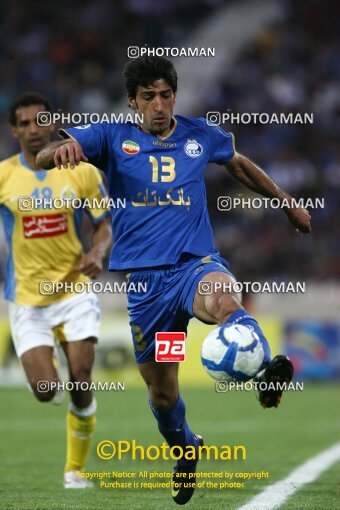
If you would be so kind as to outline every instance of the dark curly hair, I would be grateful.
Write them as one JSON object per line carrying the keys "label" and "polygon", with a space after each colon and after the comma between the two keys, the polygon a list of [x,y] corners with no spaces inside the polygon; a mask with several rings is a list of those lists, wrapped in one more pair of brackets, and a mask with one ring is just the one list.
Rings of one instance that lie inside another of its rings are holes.
{"label": "dark curly hair", "polygon": [[156,80],[162,79],[171,86],[173,93],[176,93],[177,89],[177,73],[172,63],[167,59],[163,57],[153,56],[142,56],[131,61],[125,65],[123,73],[126,83],[127,94],[131,97],[135,99],[138,85],[146,87],[151,85]]}
{"label": "dark curly hair", "polygon": [[9,121],[12,126],[16,126],[16,110],[21,107],[26,107],[34,105],[44,105],[44,111],[52,112],[52,106],[50,101],[44,96],[38,93],[34,92],[26,92],[20,96],[12,102],[9,108]]}

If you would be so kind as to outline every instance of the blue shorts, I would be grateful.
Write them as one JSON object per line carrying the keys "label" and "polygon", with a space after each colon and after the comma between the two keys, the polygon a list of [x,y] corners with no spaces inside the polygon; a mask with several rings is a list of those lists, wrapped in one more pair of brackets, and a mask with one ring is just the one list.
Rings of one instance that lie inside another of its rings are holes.
{"label": "blue shorts", "polygon": [[[227,273],[235,278],[229,270],[229,263],[216,254],[202,258],[194,256],[180,261],[175,265],[164,268],[134,270],[128,276],[128,287],[134,287],[128,293],[128,310],[137,363],[143,363],[155,359],[155,332],[187,332],[188,321],[193,317],[193,303],[198,284],[204,275],[215,271]],[[139,287],[143,289],[139,292],[134,290]]]}

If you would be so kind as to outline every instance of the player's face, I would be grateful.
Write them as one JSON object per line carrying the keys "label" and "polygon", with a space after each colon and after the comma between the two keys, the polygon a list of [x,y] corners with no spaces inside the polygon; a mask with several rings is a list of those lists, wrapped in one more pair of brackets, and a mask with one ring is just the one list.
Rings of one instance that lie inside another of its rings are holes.
{"label": "player's face", "polygon": [[142,125],[142,129],[147,132],[156,135],[166,135],[170,130],[171,119],[173,114],[173,110],[176,98],[172,90],[171,86],[162,79],[154,81],[153,84],[147,87],[138,86],[135,99],[129,98],[131,104],[136,110],[139,115],[143,115],[144,122]]}
{"label": "player's face", "polygon": [[16,111],[16,126],[12,127],[13,136],[18,139],[22,150],[26,151],[33,155],[35,155],[49,143],[51,134],[53,131],[53,126],[49,125],[39,126],[37,123],[37,113],[43,111],[46,109],[43,104],[40,105],[33,105],[25,107],[19,107]]}

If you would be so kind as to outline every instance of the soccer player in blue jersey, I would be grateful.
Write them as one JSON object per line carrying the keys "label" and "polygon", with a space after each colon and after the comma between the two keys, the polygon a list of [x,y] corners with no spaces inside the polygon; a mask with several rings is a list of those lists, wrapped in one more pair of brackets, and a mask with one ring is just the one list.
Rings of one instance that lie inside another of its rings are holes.
{"label": "soccer player in blue jersey", "polygon": [[[204,281],[233,283],[234,279],[228,264],[215,249],[207,208],[204,172],[206,165],[211,162],[225,166],[232,176],[249,188],[267,197],[290,200],[289,196],[276,185],[258,166],[236,151],[232,133],[226,133],[216,126],[208,126],[204,119],[173,115],[177,89],[177,74],[171,62],[162,57],[142,57],[127,63],[124,72],[129,103],[143,118],[143,124],[103,123],[62,130],[63,141],[55,142],[40,152],[37,158],[38,165],[43,168],[57,167],[73,168],[81,161],[89,161],[107,173],[110,197],[126,199],[126,208],[112,210],[113,235],[115,242],[110,259],[109,270],[126,270],[130,281],[147,283],[147,293],[128,293],[128,307],[136,357],[140,372],[148,387],[150,407],[158,423],[158,428],[170,446],[201,446],[202,438],[192,432],[185,418],[185,405],[180,395],[178,385],[178,363],[156,363],[155,358],[155,333],[162,331],[186,331],[189,320],[194,316],[203,322],[215,324],[240,324],[252,327],[260,337],[265,351],[265,359],[261,371],[261,378],[266,381],[291,381],[293,370],[291,362],[284,356],[278,356],[271,360],[269,346],[259,325],[244,309],[237,295],[221,291],[202,296],[198,291],[199,282]],[[197,461],[180,459],[175,467],[172,495],[176,503],[185,504],[192,496],[196,484],[184,484],[186,474],[191,473],[190,482],[194,482]],[[306,209],[285,207],[284,211],[293,226],[302,233],[310,232],[310,217]],[[260,393],[260,402],[265,407],[278,407],[282,391],[267,390]]]}

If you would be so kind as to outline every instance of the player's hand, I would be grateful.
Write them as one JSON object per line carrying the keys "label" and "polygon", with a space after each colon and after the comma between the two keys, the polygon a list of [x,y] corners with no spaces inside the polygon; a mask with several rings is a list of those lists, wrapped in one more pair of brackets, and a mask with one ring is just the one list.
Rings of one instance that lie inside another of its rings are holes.
{"label": "player's hand", "polygon": [[101,272],[103,268],[103,263],[104,255],[100,252],[93,248],[86,254],[85,254],[79,265],[76,270],[94,279],[98,277]]}
{"label": "player's hand", "polygon": [[54,160],[55,166],[60,170],[62,165],[66,170],[69,164],[71,169],[74,169],[76,165],[79,165],[80,161],[87,162],[88,158],[84,154],[81,145],[77,142],[71,139],[65,143],[57,148],[54,154]]}
{"label": "player's hand", "polygon": [[311,233],[311,217],[306,209],[297,207],[298,208],[289,208],[285,210],[286,213],[290,222],[296,229],[298,231],[304,234]]}

